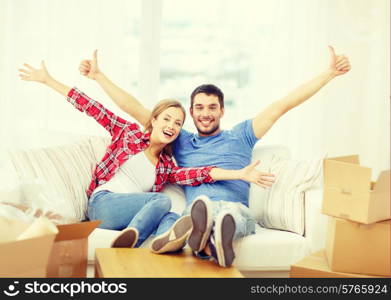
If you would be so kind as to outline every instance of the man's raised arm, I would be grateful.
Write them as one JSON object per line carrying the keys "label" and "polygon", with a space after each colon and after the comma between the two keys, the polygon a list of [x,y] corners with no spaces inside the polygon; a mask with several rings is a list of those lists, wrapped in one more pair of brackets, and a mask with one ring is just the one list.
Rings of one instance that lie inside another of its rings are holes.
{"label": "man's raised arm", "polygon": [[267,132],[279,118],[291,109],[299,105],[311,97],[316,93],[332,79],[349,71],[351,67],[347,57],[343,55],[336,55],[334,51],[333,47],[329,46],[330,54],[330,64],[327,70],[309,81],[301,85],[284,97],[272,103],[264,110],[253,119],[253,127],[255,135],[258,139],[264,136]]}
{"label": "man's raised arm", "polygon": [[119,87],[109,80],[100,70],[98,66],[97,57],[97,50],[95,50],[93,54],[93,60],[83,60],[80,64],[79,69],[81,74],[87,77],[96,81],[103,89],[108,96],[124,111],[139,122],[143,127],[149,119],[151,114],[151,111],[144,107],[136,98]]}

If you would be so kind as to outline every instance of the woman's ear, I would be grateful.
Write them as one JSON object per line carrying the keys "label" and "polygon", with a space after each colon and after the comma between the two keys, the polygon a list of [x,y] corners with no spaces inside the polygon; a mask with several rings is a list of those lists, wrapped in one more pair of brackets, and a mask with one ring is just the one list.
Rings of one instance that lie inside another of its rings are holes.
{"label": "woman's ear", "polygon": [[152,118],[151,123],[152,130],[155,126],[156,122],[156,118]]}

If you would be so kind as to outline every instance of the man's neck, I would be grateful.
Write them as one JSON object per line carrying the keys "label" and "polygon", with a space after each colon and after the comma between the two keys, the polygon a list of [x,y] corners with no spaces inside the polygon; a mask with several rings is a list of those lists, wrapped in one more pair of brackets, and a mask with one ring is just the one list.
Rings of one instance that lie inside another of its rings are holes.
{"label": "man's neck", "polygon": [[215,136],[221,133],[221,128],[218,128],[217,130],[212,133],[206,134],[204,134],[199,131],[198,132],[199,136],[202,137],[210,137]]}

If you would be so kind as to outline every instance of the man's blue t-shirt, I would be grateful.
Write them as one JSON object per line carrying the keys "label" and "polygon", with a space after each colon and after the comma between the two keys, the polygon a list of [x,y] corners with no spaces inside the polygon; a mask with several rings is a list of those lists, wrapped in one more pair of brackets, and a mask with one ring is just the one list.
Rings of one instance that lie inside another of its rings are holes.
{"label": "man's blue t-shirt", "polygon": [[[253,147],[258,140],[254,133],[251,119],[240,123],[230,130],[224,130],[215,136],[204,137],[182,130],[179,135],[174,144],[174,156],[179,166],[184,167],[215,166],[226,169],[231,169],[235,170],[240,169],[248,165],[251,161]],[[240,180],[229,180],[227,181],[218,181],[212,184],[204,184],[197,186],[183,186],[185,192],[187,204],[190,204],[198,195],[206,195],[212,200],[223,200],[235,202],[240,202],[248,206],[249,189],[250,183]]]}

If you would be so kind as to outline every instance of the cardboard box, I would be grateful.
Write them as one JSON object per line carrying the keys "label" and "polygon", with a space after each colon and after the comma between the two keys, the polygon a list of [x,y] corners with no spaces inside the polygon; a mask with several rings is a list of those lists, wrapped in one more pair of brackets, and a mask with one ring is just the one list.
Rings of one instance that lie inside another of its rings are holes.
{"label": "cardboard box", "polygon": [[88,236],[100,223],[100,221],[92,221],[90,222],[84,222],[57,226],[59,232],[55,240],[50,256],[49,263],[47,267],[47,277],[86,277],[87,267],[88,241]]}
{"label": "cardboard box", "polygon": [[354,278],[379,277],[384,278],[381,276],[369,275],[348,273],[336,272],[332,271],[328,265],[325,252],[323,249],[306,257],[300,261],[295,264],[291,266],[290,275],[291,278]]}
{"label": "cardboard box", "polygon": [[391,276],[391,220],[370,224],[362,224],[338,218],[330,217],[329,220],[326,244],[326,256],[331,270],[339,272],[366,274],[387,276]]}
{"label": "cardboard box", "polygon": [[23,277],[27,278],[46,277],[46,269],[56,234],[47,234],[39,237],[22,240],[16,240],[17,237],[29,227],[29,224],[17,220],[7,219],[0,216],[0,226],[1,230],[0,239],[0,277]]}
{"label": "cardboard box", "polygon": [[324,159],[324,190],[322,212],[328,215],[346,219],[366,224],[374,223],[379,221],[391,219],[390,192],[390,170],[381,172],[376,182],[371,182],[371,169],[359,165],[359,159],[358,155]]}

